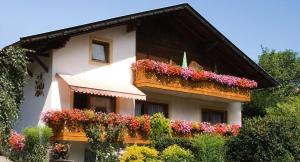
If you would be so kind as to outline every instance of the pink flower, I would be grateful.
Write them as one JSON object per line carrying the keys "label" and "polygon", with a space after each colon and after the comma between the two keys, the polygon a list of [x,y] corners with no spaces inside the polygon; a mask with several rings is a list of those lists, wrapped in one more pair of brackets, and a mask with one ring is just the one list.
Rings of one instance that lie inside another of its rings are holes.
{"label": "pink flower", "polygon": [[187,80],[191,78],[193,73],[195,72],[191,69],[187,68],[186,69],[182,68],[181,73],[181,77],[182,75],[183,79]]}
{"label": "pink flower", "polygon": [[144,59],[146,60],[141,60],[135,61],[137,62],[132,65],[132,69],[135,71],[139,69],[143,69],[146,71],[150,71],[160,75],[175,76],[179,76],[183,78],[181,79],[187,80],[200,81],[207,80],[211,81],[227,86],[231,87],[252,88],[256,88],[257,86],[257,82],[245,78],[241,78],[233,76],[227,75],[222,75],[218,74],[208,71],[196,71],[192,69],[188,68],[182,68],[179,66],[173,65],[158,61],[151,60],[149,59]]}
{"label": "pink flower", "polygon": [[213,133],[214,132],[214,128],[210,123],[206,122],[202,122],[201,125],[201,131],[204,133]]}
{"label": "pink flower", "polygon": [[193,127],[193,123],[188,121],[174,120],[176,121],[171,121],[171,127],[173,131],[177,134],[187,134],[191,133],[191,131]]}

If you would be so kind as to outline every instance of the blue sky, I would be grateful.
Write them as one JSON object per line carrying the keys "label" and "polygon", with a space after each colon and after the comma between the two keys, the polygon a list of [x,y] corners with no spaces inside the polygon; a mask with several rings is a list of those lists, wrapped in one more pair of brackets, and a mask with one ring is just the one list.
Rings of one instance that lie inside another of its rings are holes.
{"label": "blue sky", "polygon": [[109,1],[95,0],[43,0],[1,0],[0,21],[0,48],[10,44],[16,41],[21,37],[59,29],[92,22],[133,13],[183,3],[188,3],[237,46],[255,61],[261,52],[261,45],[278,50],[291,49],[300,52],[300,0],[257,0],[248,1],[236,0],[198,0],[188,1],[172,0],[168,1],[164,0],[153,0],[149,1],[137,0],[113,0]]}

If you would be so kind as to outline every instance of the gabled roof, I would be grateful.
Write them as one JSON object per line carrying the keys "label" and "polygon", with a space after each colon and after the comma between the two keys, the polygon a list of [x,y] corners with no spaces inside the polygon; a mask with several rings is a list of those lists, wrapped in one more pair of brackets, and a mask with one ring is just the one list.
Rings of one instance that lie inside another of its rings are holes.
{"label": "gabled roof", "polygon": [[20,44],[24,47],[29,48],[40,51],[62,47],[71,37],[78,35],[92,32],[103,29],[121,25],[126,24],[150,17],[157,16],[170,13],[178,12],[184,10],[188,12],[192,15],[212,33],[223,43],[234,51],[239,58],[239,60],[243,61],[249,66],[255,70],[257,74],[255,75],[260,75],[261,78],[263,78],[264,85],[260,87],[270,87],[278,85],[278,82],[274,79],[258,65],[246,55],[230,41],[220,32],[214,27],[204,18],[188,4],[182,4],[148,11],[128,15],[105,20],[87,24],[77,26],[63,29],[40,34],[20,38],[20,41],[16,42],[16,44]]}

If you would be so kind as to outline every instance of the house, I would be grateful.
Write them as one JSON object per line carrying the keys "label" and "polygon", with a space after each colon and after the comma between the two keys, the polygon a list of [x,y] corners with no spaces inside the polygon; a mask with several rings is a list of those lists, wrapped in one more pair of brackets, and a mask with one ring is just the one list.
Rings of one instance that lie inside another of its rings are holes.
{"label": "house", "polygon": [[[264,88],[276,86],[277,82],[267,73],[224,36],[187,3],[174,6],[138,13],[106,20],[45,33],[21,38],[17,43],[25,48],[33,49],[37,52],[29,56],[31,61],[28,70],[30,76],[24,90],[25,94],[25,100],[22,106],[21,118],[15,127],[18,131],[27,126],[41,124],[41,114],[45,111],[78,108],[91,108],[101,112],[113,112],[130,115],[152,114],[157,112],[161,112],[171,119],[175,119],[216,123],[241,124],[241,104],[250,100],[251,88]],[[157,63],[163,66],[171,64],[178,68],[183,63],[193,69],[203,69],[212,77],[197,83],[186,78],[174,77],[176,81],[172,82],[171,76],[158,74],[154,69],[151,76],[147,76],[143,70],[138,69],[132,70],[132,64],[142,60]],[[71,142],[71,158],[81,162],[90,154],[86,151],[86,144],[75,136],[63,138]],[[244,84],[243,80],[252,84],[248,86],[236,85],[238,81]],[[215,75],[222,79],[213,78]],[[235,81],[233,86],[230,79]]]}

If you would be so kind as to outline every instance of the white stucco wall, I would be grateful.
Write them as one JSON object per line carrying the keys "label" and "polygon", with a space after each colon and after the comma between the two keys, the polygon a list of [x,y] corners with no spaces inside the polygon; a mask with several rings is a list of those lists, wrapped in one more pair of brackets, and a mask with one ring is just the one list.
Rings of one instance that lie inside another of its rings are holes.
{"label": "white stucco wall", "polygon": [[[126,31],[126,26],[121,26],[112,28],[88,34],[73,37],[66,43],[65,47],[57,50],[53,50],[53,56],[52,83],[51,88],[52,92],[52,96],[51,108],[61,108],[64,103],[61,103],[60,96],[57,79],[55,76],[56,73],[65,74],[84,76],[86,78],[90,78],[99,77],[99,79],[109,82],[115,82],[115,84],[121,84],[125,86],[132,83],[132,76],[131,65],[135,60],[136,47],[135,40],[135,31],[129,32]],[[110,64],[98,63],[99,64],[90,63],[89,57],[89,53],[90,39],[93,38],[108,39],[112,41],[112,58]],[[126,102],[123,100],[119,102]]]}
{"label": "white stucco wall", "polygon": [[241,125],[242,123],[241,118],[242,120],[242,115],[241,110],[242,112],[242,106],[240,102],[232,102],[234,103],[229,103],[227,110],[228,111],[227,115],[228,113],[228,123],[231,124],[237,124]]}
{"label": "white stucco wall", "polygon": [[[135,62],[136,45],[135,38],[135,31],[129,32],[126,31],[126,26],[121,26],[112,28],[88,34],[72,37],[63,48],[52,51],[52,55],[46,60],[41,60],[49,66],[49,72],[47,73],[35,62],[29,66],[34,75],[35,76],[29,79],[24,89],[25,100],[21,108],[21,115],[20,119],[17,123],[15,129],[19,131],[28,126],[36,126],[43,123],[40,121],[41,113],[51,110],[59,110],[67,105],[68,100],[61,98],[66,98],[59,88],[59,84],[56,77],[55,78],[56,73],[75,75],[81,75],[87,78],[90,77],[100,77],[102,80],[110,82],[115,82],[115,84],[121,84],[125,86],[133,83],[131,67],[133,62]],[[110,39],[112,42],[112,47],[111,64],[91,64],[89,60],[89,48],[90,38]],[[134,115],[130,112],[134,112],[134,100],[131,99],[117,98],[117,112],[124,114]],[[72,145],[70,159],[80,162],[84,160],[84,154],[85,144],[76,142],[72,142],[71,145]],[[45,84],[44,96],[36,97],[34,88],[36,75],[41,72],[43,72]]]}
{"label": "white stucco wall", "polygon": [[215,101],[211,99],[209,101],[204,99],[198,99],[188,98],[171,95],[152,93],[146,92],[147,96],[147,100],[149,101],[168,104],[168,108],[169,118],[171,119],[175,119],[193,121],[201,121],[202,115],[201,109],[202,110],[203,109],[226,110],[228,115],[227,116],[227,120],[228,124],[241,124],[241,103],[235,102],[227,102]]}
{"label": "white stucco wall", "polygon": [[[131,65],[135,60],[135,51],[136,47],[135,36],[135,31],[129,32],[126,31],[126,26],[121,26],[112,28],[88,34],[72,37],[63,48],[53,51],[49,58],[41,58],[44,63],[49,67],[49,71],[47,74],[37,62],[34,62],[29,66],[34,76],[28,79],[28,81],[24,88],[24,92],[25,100],[21,107],[21,116],[15,127],[19,131],[25,127],[30,126],[35,126],[41,123],[40,114],[49,110],[59,110],[70,104],[62,102],[70,102],[67,100],[63,100],[65,94],[61,92],[59,86],[56,76],[55,78],[56,73],[75,75],[81,75],[87,77],[98,77],[109,82],[116,82],[116,84],[121,84],[125,86],[132,83],[132,76]],[[90,38],[108,39],[112,41],[112,47],[111,64],[91,64],[89,60],[89,54]],[[39,72],[43,72],[45,84],[44,92],[44,96],[36,97],[35,95],[35,83],[36,75],[41,73]],[[132,108],[134,104],[133,100],[129,99],[118,99],[117,101],[127,109]]]}
{"label": "white stucco wall", "polygon": [[[24,87],[24,100],[22,105],[21,106],[21,111],[19,119],[16,123],[15,128],[15,130],[19,132],[26,127],[31,126],[36,126],[39,124],[40,118],[40,114],[45,110],[49,108],[51,101],[51,94],[50,87],[52,78],[51,71],[51,59],[52,61],[51,55],[49,58],[41,57],[40,58],[48,67],[49,71],[48,73],[35,61],[30,65],[29,66],[29,70],[33,73],[33,77],[28,77],[26,83]],[[40,97],[35,96],[35,81],[38,74],[39,74],[41,73],[43,74],[44,86],[44,92],[43,90],[44,95],[38,96]]]}

